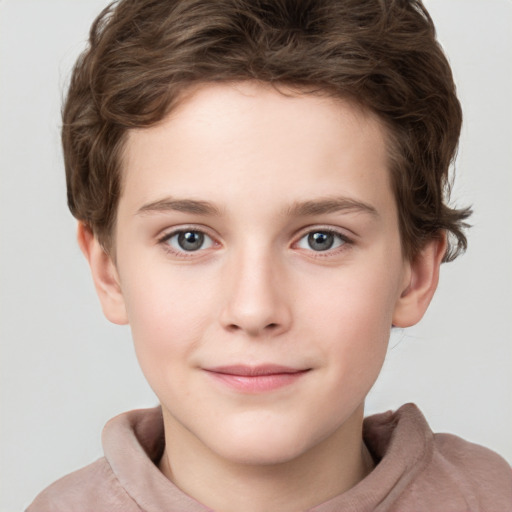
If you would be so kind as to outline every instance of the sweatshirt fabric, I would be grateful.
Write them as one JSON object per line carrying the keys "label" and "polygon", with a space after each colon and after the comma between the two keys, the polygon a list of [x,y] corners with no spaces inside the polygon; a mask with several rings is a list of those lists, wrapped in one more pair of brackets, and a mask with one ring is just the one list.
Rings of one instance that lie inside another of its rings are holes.
{"label": "sweatshirt fabric", "polygon": [[[396,411],[370,416],[364,420],[363,431],[364,440],[376,464],[370,474],[351,489],[308,511],[318,512],[512,512],[512,471],[507,462],[494,452],[450,434],[434,434],[418,408],[412,404],[406,404]],[[108,422],[103,432],[104,457],[89,465],[60,479],[41,493],[28,508],[26,512],[205,512],[211,510],[184,493],[163,475],[157,466],[164,449],[164,430],[161,408],[135,410],[116,417]]]}

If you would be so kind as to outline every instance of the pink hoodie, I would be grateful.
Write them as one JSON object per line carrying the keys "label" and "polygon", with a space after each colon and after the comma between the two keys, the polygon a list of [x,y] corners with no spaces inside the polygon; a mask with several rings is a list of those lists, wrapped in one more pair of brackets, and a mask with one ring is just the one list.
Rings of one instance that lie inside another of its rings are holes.
{"label": "pink hoodie", "polygon": [[[378,464],[369,475],[349,491],[313,508],[308,512],[423,512],[512,512],[512,469],[503,459],[492,451],[449,434],[433,434],[420,411],[412,404],[406,404],[395,413],[389,412],[366,418],[364,424],[364,441]],[[180,490],[159,471],[157,464],[163,452],[164,444],[163,422],[160,408],[127,412],[113,419],[106,425],[103,434],[104,457],[90,465],[59,480],[42,492],[28,508],[26,512],[206,512],[210,510]]]}

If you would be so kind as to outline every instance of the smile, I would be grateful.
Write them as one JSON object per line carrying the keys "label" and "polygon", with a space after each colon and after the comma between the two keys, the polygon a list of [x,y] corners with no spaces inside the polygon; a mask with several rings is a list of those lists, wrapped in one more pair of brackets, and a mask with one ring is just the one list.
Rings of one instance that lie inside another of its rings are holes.
{"label": "smile", "polygon": [[204,369],[211,378],[224,385],[239,392],[252,393],[258,393],[272,391],[294,383],[302,378],[311,369],[299,369],[276,365],[261,365],[257,366],[237,365]]}

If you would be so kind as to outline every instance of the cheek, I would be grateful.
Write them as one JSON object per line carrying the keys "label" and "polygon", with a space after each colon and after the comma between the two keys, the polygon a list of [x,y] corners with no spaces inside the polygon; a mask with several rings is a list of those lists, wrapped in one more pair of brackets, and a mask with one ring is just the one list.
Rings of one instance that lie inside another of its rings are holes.
{"label": "cheek", "polygon": [[160,375],[165,375],[170,368],[175,367],[192,353],[200,342],[212,311],[211,290],[197,290],[198,282],[180,274],[166,276],[165,272],[152,275],[148,272],[135,279],[131,279],[128,287],[123,290],[136,353],[143,372],[150,381],[158,379]]}
{"label": "cheek", "polygon": [[311,282],[305,283],[305,287],[300,293],[305,299],[303,303],[303,313],[306,318],[316,315],[318,320],[311,325],[324,326],[357,338],[361,341],[381,338],[378,333],[389,332],[394,309],[398,295],[399,269],[381,260],[378,264],[368,265],[362,264],[345,269],[341,268],[324,275],[317,275]]}
{"label": "cheek", "polygon": [[307,301],[304,305],[304,315],[309,319],[304,328],[311,329],[310,336],[315,338],[324,352],[323,357],[331,359],[332,378],[344,380],[344,386],[362,386],[369,389],[378,375],[386,354],[395,303],[397,298],[399,267],[383,264],[378,266],[363,265],[360,269],[351,268],[346,271],[340,270],[335,277],[325,284],[323,293],[319,293],[319,287],[311,288]]}

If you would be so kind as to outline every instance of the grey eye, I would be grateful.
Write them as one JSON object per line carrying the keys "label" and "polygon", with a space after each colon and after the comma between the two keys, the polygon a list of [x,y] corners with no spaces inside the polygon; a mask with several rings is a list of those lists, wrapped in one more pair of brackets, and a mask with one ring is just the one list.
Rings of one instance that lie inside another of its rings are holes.
{"label": "grey eye", "polygon": [[339,247],[345,243],[346,243],[343,237],[337,233],[329,231],[322,231],[312,231],[301,238],[297,244],[299,248],[312,250],[316,252],[320,252]]}
{"label": "grey eye", "polygon": [[192,252],[211,247],[213,243],[212,239],[207,235],[201,231],[187,230],[180,231],[173,234],[168,238],[167,243],[175,250],[179,252]]}
{"label": "grey eye", "polygon": [[318,251],[324,251],[329,249],[333,246],[334,242],[334,237],[332,233],[318,232],[310,233],[307,238],[308,244],[313,250]]}

